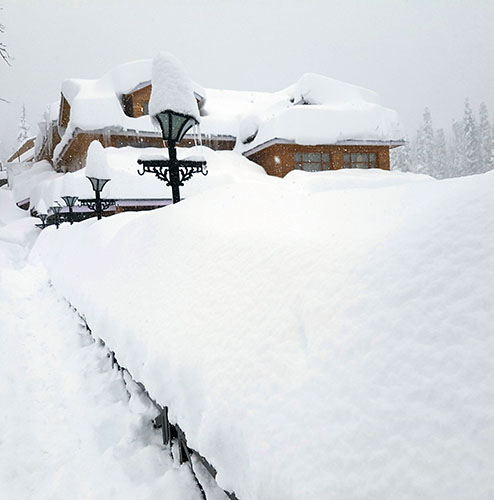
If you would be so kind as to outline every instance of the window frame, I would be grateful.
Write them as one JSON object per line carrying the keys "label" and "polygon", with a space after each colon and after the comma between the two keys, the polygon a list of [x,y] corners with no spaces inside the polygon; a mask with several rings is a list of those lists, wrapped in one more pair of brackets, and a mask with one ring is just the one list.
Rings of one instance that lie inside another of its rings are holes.
{"label": "window frame", "polygon": [[343,168],[359,168],[363,169],[378,168],[378,154],[375,152],[357,152],[345,151],[343,155]]}
{"label": "window frame", "polygon": [[[327,151],[295,151],[293,154],[294,169],[309,172],[316,172],[332,170],[332,160],[331,153]],[[317,170],[310,167],[319,165]]]}

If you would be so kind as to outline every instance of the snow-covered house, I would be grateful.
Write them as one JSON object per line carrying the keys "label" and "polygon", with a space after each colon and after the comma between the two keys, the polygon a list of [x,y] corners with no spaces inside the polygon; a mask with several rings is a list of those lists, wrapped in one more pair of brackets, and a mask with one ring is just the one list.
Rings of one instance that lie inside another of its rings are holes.
{"label": "snow-covered house", "polygon": [[[215,150],[234,150],[264,167],[268,174],[282,176],[294,169],[313,171],[346,168],[378,168],[389,169],[389,149],[403,144],[404,135],[396,112],[380,105],[378,96],[371,91],[316,74],[305,74],[296,83],[281,91],[275,93],[205,89],[194,83],[194,93],[201,118],[200,132],[188,134],[179,146],[192,146],[199,134],[203,144]],[[151,121],[148,111],[151,88],[151,60],[142,60],[118,66],[99,79],[93,80],[70,79],[63,82],[55,127],[48,125],[40,142],[49,146],[39,149],[38,159],[49,159],[58,171],[76,171],[84,166],[88,146],[94,140],[98,140],[106,147],[162,147],[162,138]],[[53,124],[53,112],[49,120]]]}

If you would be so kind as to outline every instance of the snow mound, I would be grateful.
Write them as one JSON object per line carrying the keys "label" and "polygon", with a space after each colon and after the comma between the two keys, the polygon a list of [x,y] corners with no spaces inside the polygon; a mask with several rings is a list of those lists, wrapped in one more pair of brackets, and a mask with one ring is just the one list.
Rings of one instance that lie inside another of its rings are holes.
{"label": "snow mound", "polygon": [[380,104],[378,94],[365,88],[342,82],[322,75],[311,73],[307,73],[302,76],[290,90],[291,96],[294,102],[298,102],[302,101],[308,104],[317,105],[332,105],[334,106],[361,103],[369,103]]}
{"label": "snow mound", "polygon": [[[149,105],[149,113],[154,121],[154,116],[163,111],[169,110],[186,115],[191,116],[198,122],[200,122],[199,109],[194,94],[193,85],[182,64],[178,59],[167,53],[161,53],[153,59],[152,74],[152,90]],[[156,120],[156,126],[160,126]]]}
{"label": "snow mound", "polygon": [[437,181],[408,174],[342,171],[313,175],[293,174],[284,179],[257,178],[220,187],[166,208],[142,214],[129,214],[43,231],[34,250],[45,264],[55,288],[85,315],[95,335],[102,336],[121,361],[161,404],[170,405],[171,418],[180,422],[191,446],[206,456],[218,470],[217,482],[243,500],[274,499],[441,499],[488,498],[494,490],[493,362],[494,286],[494,172],[474,177]]}

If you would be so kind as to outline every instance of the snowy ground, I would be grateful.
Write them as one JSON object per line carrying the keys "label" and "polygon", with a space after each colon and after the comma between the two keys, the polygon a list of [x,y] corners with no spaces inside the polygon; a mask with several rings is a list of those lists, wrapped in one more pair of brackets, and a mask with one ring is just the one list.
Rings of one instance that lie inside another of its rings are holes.
{"label": "snowy ground", "polygon": [[492,361],[494,350],[494,221],[494,174],[438,182],[425,176],[378,171],[341,171],[313,174],[295,171],[282,180],[259,176],[258,180],[219,187],[170,207],[148,213],[130,214],[44,231],[35,247],[59,292],[84,313],[94,333],[105,339],[121,360],[161,404],[167,404],[192,444],[218,468],[218,482],[224,489],[233,490],[241,500],[336,499],[486,499],[494,496],[494,371]]}
{"label": "snowy ground", "polygon": [[[112,369],[105,348],[88,336],[81,320],[49,285],[48,278],[42,266],[26,263],[25,258],[34,233],[31,219],[25,218],[10,203],[10,192],[0,190],[0,390],[0,498],[5,500],[48,499],[150,499],[193,500],[201,498],[189,470],[176,464],[160,443],[160,433],[152,429],[150,422],[156,415],[156,411],[129,378],[123,383],[121,373]],[[211,498],[225,498],[216,491],[210,491]]]}
{"label": "snowy ground", "polygon": [[437,182],[425,176],[378,171],[341,171],[317,173],[292,172],[283,180],[262,175],[205,190],[173,206],[147,213],[131,213],[44,230],[26,264],[25,257],[33,238],[31,223],[11,208],[8,225],[0,229],[2,253],[0,336],[5,350],[1,352],[2,400],[12,402],[2,413],[0,496],[19,491],[18,498],[63,498],[59,491],[73,491],[85,498],[185,498],[199,495],[186,471],[169,462],[160,447],[158,435],[144,425],[151,415],[131,391],[131,400],[97,344],[87,342],[62,296],[84,314],[96,338],[103,338],[119,359],[162,405],[169,405],[171,419],[181,424],[191,446],[201,452],[217,469],[219,486],[235,492],[240,500],[369,499],[491,500],[494,496],[494,304],[494,173]]}

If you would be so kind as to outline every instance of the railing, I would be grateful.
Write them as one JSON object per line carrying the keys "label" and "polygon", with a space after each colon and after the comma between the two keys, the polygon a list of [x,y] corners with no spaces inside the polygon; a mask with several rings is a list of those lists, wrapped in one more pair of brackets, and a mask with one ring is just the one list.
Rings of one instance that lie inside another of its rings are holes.
{"label": "railing", "polygon": [[[126,385],[126,377],[132,380],[142,391],[144,395],[157,411],[158,415],[149,423],[156,429],[161,429],[162,441],[169,454],[174,458],[173,452],[174,446],[178,451],[178,459],[180,464],[187,464],[189,468],[203,500],[207,500],[206,493],[195,472],[192,457],[196,457],[210,476],[214,479],[216,478],[216,469],[200,453],[188,446],[186,436],[184,432],[180,427],[178,423],[172,424],[168,417],[168,407],[160,405],[148,392],[143,383],[135,380],[129,370],[121,365],[118,361],[114,351],[110,350],[104,341],[100,337],[99,341],[107,350],[107,356],[110,360],[112,369],[118,370],[122,375],[122,381]],[[95,340],[91,330],[84,317],[67,301],[72,310],[76,313],[84,324],[87,334]],[[238,500],[234,492],[229,492],[218,486],[230,500]]]}

